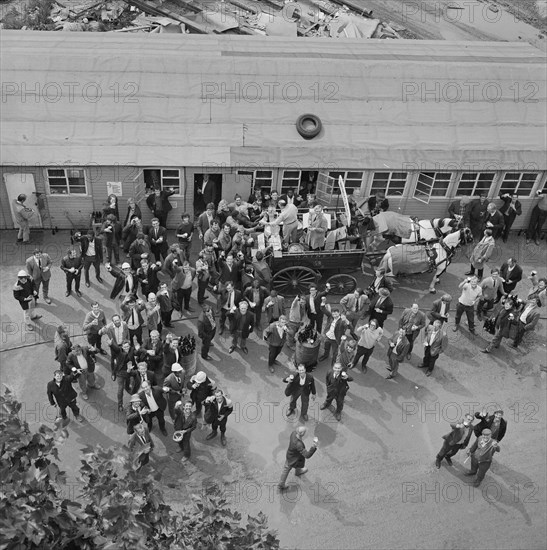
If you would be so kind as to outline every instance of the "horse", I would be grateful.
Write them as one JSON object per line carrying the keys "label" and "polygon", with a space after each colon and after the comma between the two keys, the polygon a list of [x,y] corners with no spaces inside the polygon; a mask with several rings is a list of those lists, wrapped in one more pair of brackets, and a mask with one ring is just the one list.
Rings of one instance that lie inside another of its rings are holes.
{"label": "horse", "polygon": [[394,245],[389,248],[380,263],[379,267],[385,269],[386,275],[395,276],[401,273],[408,274],[426,273],[434,271],[434,275],[429,286],[429,293],[436,294],[435,286],[440,280],[440,276],[444,274],[454,255],[458,246],[473,242],[473,237],[469,228],[463,228],[440,239],[439,242],[421,243],[414,244],[410,243]]}
{"label": "horse", "polygon": [[406,243],[419,243],[437,241],[445,235],[456,231],[462,228],[462,224],[461,220],[449,218],[436,218],[429,220],[419,220],[394,212],[387,211],[379,214],[372,218],[375,230],[374,238],[371,244],[372,249],[377,248],[380,243],[386,238],[397,244]]}

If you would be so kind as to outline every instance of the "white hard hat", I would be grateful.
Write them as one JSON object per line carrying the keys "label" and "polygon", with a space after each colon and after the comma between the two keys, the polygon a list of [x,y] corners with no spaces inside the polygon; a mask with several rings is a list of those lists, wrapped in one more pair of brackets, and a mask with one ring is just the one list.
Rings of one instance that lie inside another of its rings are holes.
{"label": "white hard hat", "polygon": [[29,275],[27,271],[25,270],[20,270],[17,275],[19,277],[29,277]]}
{"label": "white hard hat", "polygon": [[121,268],[124,269],[130,269],[131,267],[129,263],[127,262],[123,262]]}
{"label": "white hard hat", "polygon": [[201,383],[205,382],[206,378],[206,374],[202,371],[199,371],[195,376],[195,381],[201,384]]}

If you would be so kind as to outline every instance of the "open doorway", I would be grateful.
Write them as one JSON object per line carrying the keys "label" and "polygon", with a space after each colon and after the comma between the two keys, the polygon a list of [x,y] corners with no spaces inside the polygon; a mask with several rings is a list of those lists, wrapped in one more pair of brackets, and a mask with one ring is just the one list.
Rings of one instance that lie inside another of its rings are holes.
{"label": "open doorway", "polygon": [[302,171],[301,174],[299,193],[304,200],[308,194],[315,194],[318,175],[318,171]]}
{"label": "open doorway", "polygon": [[195,218],[205,211],[206,205],[210,202],[214,203],[216,208],[222,196],[222,174],[194,174],[194,212]]}

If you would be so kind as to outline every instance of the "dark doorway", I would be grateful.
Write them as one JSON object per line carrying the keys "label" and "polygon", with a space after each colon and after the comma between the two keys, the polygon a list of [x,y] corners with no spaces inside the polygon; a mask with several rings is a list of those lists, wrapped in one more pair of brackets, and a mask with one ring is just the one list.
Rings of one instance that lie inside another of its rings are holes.
{"label": "dark doorway", "polygon": [[299,192],[303,199],[305,199],[307,194],[310,193],[315,194],[318,175],[318,171],[302,171],[301,176]]}
{"label": "dark doorway", "polygon": [[[222,174],[194,174],[194,214],[196,217],[200,214],[205,211],[207,202],[213,202],[216,208],[222,196]],[[207,178],[208,182],[204,188],[204,183]]]}

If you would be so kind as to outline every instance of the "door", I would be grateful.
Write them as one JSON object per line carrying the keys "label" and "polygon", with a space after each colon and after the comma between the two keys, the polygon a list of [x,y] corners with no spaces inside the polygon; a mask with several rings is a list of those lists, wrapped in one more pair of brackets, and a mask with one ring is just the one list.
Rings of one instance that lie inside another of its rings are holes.
{"label": "door", "polygon": [[201,193],[204,180],[207,176],[213,184],[212,188],[206,195],[207,202],[213,202],[217,206],[222,197],[222,174],[194,174],[194,214],[196,217],[206,209],[206,201]]}
{"label": "door", "polygon": [[39,201],[36,192],[36,188],[33,174],[4,174],[3,176],[9,200],[10,208],[14,227],[17,227],[15,220],[14,202],[20,194],[25,194],[27,198],[25,205],[31,208],[35,211],[35,215],[29,219],[30,227],[39,228],[43,228],[42,216],[47,217],[48,215],[46,204],[42,196]]}

